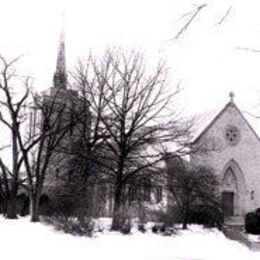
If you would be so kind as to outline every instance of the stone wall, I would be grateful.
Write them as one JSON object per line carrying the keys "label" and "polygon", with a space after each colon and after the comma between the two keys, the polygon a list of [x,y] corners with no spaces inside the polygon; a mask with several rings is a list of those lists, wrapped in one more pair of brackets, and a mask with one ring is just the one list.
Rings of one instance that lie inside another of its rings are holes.
{"label": "stone wall", "polygon": [[[244,199],[244,205],[240,206],[244,208],[238,211],[243,214],[260,207],[260,143],[259,139],[253,130],[237,107],[233,102],[229,102],[226,106],[209,126],[195,142],[195,146],[204,148],[203,152],[197,152],[191,156],[191,163],[199,165],[207,165],[213,168],[213,169],[222,182],[226,168],[233,164],[237,169],[235,174],[237,181],[244,184],[244,189],[238,189],[238,195]],[[227,132],[230,127],[234,127],[238,130],[236,142],[232,143],[228,142],[228,134]]]}

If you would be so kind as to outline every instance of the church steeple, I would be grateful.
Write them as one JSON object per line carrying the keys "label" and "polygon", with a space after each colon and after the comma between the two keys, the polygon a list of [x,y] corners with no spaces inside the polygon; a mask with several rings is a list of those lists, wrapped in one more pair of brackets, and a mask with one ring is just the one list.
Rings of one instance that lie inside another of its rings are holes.
{"label": "church steeple", "polygon": [[59,45],[58,52],[57,60],[56,65],[56,70],[54,74],[53,81],[54,86],[55,88],[59,88],[66,89],[67,87],[67,77],[66,68],[65,49],[65,41],[64,22],[64,14],[63,17],[63,23],[60,35]]}

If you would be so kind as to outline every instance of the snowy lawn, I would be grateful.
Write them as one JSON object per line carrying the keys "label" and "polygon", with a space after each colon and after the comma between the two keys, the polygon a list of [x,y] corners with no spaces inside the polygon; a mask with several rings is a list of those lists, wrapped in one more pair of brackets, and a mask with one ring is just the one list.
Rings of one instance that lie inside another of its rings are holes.
{"label": "snowy lawn", "polygon": [[177,235],[167,236],[163,236],[154,234],[150,231],[144,234],[136,232],[130,235],[124,235],[113,232],[96,233],[93,238],[83,237],[75,237],[71,235],[55,231],[51,226],[47,226],[39,223],[30,223],[28,218],[22,218],[18,220],[7,220],[0,217],[0,233],[1,259],[51,260],[54,259],[60,260],[101,259],[121,260],[130,259],[136,260],[149,259],[153,260],[158,259],[172,259],[183,260],[208,259],[217,260],[244,259],[249,260],[256,259],[260,259],[260,252],[252,252],[244,246],[234,241],[229,240],[220,232],[214,229],[208,230],[198,226],[193,226],[188,230],[184,231],[180,230]]}

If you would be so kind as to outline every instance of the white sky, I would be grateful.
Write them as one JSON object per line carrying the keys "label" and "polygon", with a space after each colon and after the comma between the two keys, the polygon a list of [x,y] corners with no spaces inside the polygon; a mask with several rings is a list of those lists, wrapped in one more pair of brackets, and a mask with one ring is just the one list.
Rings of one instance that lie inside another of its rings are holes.
{"label": "white sky", "polygon": [[[23,63],[26,67],[27,72],[35,76],[35,83],[38,89],[42,90],[51,86],[55,66],[62,10],[66,12],[66,48],[68,64],[68,68],[72,69],[78,57],[86,55],[90,49],[99,50],[109,46],[120,46],[140,48],[148,55],[148,63],[154,61],[154,57],[166,59],[171,71],[172,87],[181,80],[183,89],[182,96],[182,104],[188,114],[195,114],[222,107],[228,100],[228,94],[231,90],[235,92],[236,96],[235,100],[239,107],[254,112],[260,99],[260,65],[260,54],[237,49],[237,47],[246,47],[260,50],[260,0],[204,0],[199,1],[191,0],[75,0],[62,1],[48,0],[43,1],[27,0],[10,0],[1,2],[0,17],[0,31],[1,35],[0,52],[5,56],[13,57],[25,53]],[[178,40],[171,41],[190,16],[181,17],[185,14],[195,10],[197,6],[204,3],[208,5],[198,14],[193,22]],[[233,6],[230,14],[220,26],[216,25],[224,15],[230,6]]]}

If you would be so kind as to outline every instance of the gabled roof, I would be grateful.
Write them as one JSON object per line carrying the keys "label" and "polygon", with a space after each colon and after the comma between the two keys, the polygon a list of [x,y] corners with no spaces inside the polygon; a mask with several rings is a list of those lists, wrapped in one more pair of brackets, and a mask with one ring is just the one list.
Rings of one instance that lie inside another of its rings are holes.
{"label": "gabled roof", "polygon": [[249,123],[254,123],[252,122],[255,121],[254,124],[260,126],[260,120],[258,119],[256,123],[256,120],[253,120],[253,117],[248,114],[247,116],[241,112],[241,111],[234,102],[235,101],[229,101],[225,106],[218,114],[213,117],[213,120],[211,117],[211,121],[208,121],[205,128],[205,124],[204,127],[200,132],[199,130],[199,134],[195,135],[195,139],[194,139],[193,143],[196,143],[211,127],[225,112],[231,106],[236,109],[236,110],[240,115],[244,121],[248,126],[259,141],[260,141],[260,139],[258,135],[252,126],[252,125]]}

